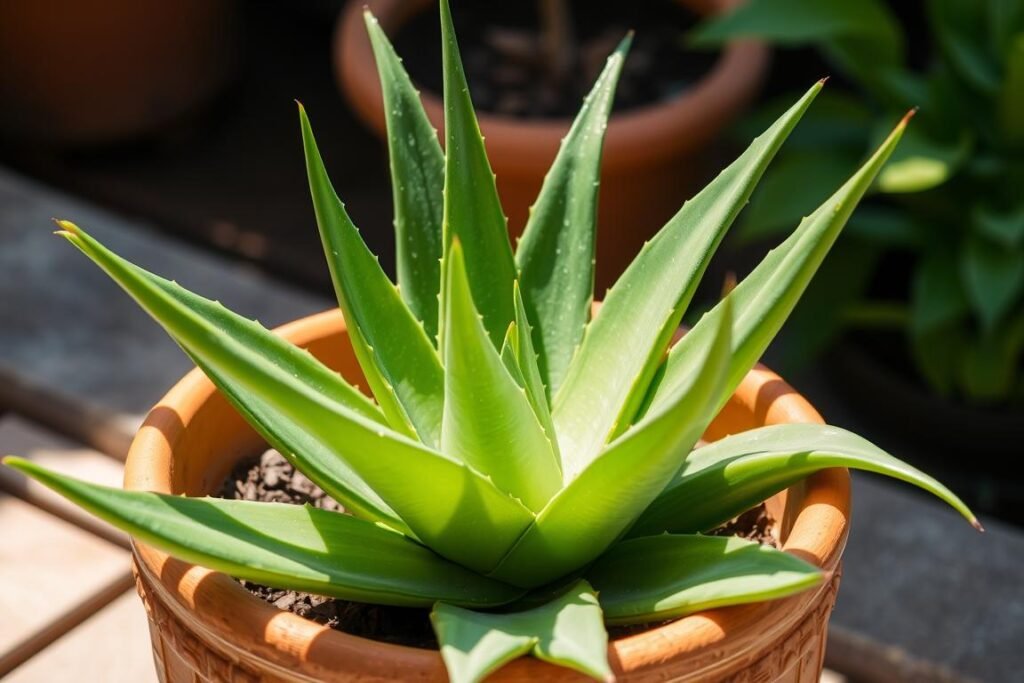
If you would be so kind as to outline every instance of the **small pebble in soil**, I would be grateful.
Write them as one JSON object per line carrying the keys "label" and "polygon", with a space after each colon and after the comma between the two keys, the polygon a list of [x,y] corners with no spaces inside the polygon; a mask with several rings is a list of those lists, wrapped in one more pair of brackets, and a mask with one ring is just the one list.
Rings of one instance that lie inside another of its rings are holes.
{"label": "small pebble in soil", "polygon": [[[254,595],[280,609],[285,610],[340,631],[371,639],[422,648],[436,648],[437,644],[429,620],[429,610],[423,609],[392,607],[353,602],[290,590],[284,590],[246,581],[239,582]],[[326,510],[344,512],[344,508],[293,466],[277,450],[269,449],[260,455],[240,461],[225,480],[218,495],[220,498],[290,504],[307,504]],[[777,542],[771,532],[775,522],[761,504],[709,533],[719,536],[738,536],[777,547]],[[653,624],[609,628],[610,637],[622,637],[648,630]]]}

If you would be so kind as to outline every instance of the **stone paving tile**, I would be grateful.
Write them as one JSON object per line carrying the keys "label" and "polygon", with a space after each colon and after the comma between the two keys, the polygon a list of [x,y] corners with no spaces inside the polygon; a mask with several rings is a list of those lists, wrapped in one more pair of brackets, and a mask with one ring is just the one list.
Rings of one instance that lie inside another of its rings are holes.
{"label": "stone paving tile", "polygon": [[[948,669],[962,677],[986,681],[1018,681],[1024,668],[1024,534],[1006,525],[983,519],[987,532],[981,535],[952,510],[898,484],[855,473],[853,493],[853,521],[850,539],[844,558],[844,575],[832,623],[842,629],[865,635],[888,648],[898,648],[911,657]],[[947,482],[955,491],[957,482]]]}
{"label": "stone paving tile", "polygon": [[5,683],[48,683],[52,681],[93,681],[107,683],[148,683],[157,681],[144,607],[134,590],[124,593],[110,604],[17,668],[4,679]]}
{"label": "stone paving tile", "polygon": [[[103,485],[120,487],[123,479],[123,464],[111,457],[80,445],[15,415],[0,416],[0,454],[18,455],[58,472]],[[48,488],[9,468],[0,467],[0,488],[5,490],[76,525],[125,547],[129,546],[127,536],[106,523],[85,512]]]}
{"label": "stone paving tile", "polygon": [[[329,297],[317,297],[262,276],[250,268],[154,233],[145,223],[120,217],[0,168],[0,321],[0,404],[20,411],[86,443],[104,448],[123,448],[126,442],[90,432],[89,423],[130,434],[146,411],[192,365],[166,335],[135,303],[72,246],[53,234],[53,216],[72,219],[126,258],[216,300],[270,327],[333,305]],[[77,406],[84,406],[90,419],[84,422],[74,414]],[[38,400],[40,392],[54,399]]]}
{"label": "stone paving tile", "polygon": [[2,535],[0,546],[0,676],[107,603],[132,585],[127,551],[114,545],[9,495],[0,493],[0,528]]}

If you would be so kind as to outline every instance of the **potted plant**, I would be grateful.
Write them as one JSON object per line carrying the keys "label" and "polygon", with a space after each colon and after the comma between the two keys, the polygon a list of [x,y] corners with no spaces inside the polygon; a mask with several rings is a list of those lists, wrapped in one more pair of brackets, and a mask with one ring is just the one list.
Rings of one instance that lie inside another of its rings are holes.
{"label": "potted plant", "polygon": [[[783,3],[755,0],[698,28],[693,40],[711,46],[743,37],[818,48],[850,86],[851,94],[839,93],[809,115],[807,132],[794,134],[793,143],[755,195],[742,232],[749,239],[780,235],[790,220],[813,208],[815,194],[842,174],[842,165],[860,157],[877,139],[884,122],[894,111],[920,104],[919,121],[881,173],[867,205],[852,222],[840,256],[830,262],[794,317],[792,357],[805,359],[832,345],[826,368],[837,375],[836,387],[876,421],[902,432],[908,415],[925,426],[920,437],[930,454],[958,464],[961,450],[968,447],[996,482],[1016,473],[1004,447],[1024,437],[1024,202],[1019,189],[1024,178],[1024,2],[979,3],[938,0],[923,3],[922,32],[907,33],[883,2],[832,3],[792,0]],[[1007,507],[1019,508],[1019,494]]]}
{"label": "potted plant", "polygon": [[[398,289],[365,246],[330,184],[305,113],[299,115],[313,201],[340,307],[273,332],[116,256],[79,227],[61,220],[61,234],[104,270],[164,327],[198,366],[153,409],[130,450],[125,490],[89,485],[11,456],[4,461],[133,535],[138,587],[149,609],[155,656],[164,679],[407,680],[477,681],[494,672],[501,680],[563,680],[575,671],[602,680],[635,676],[717,681],[731,675],[816,682],[848,526],[850,466],[907,480],[942,498],[977,526],[975,517],[949,489],[854,434],[822,424],[814,409],[757,362],[903,132],[905,118],[864,166],[669,350],[670,341],[712,253],[782,143],[823,86],[819,82],[671,220],[639,255],[592,316],[593,239],[602,134],[629,39],[611,56],[553,164],[524,237],[513,254],[467,89],[446,1],[441,3],[447,120],[444,154],[394,51],[370,14],[366,18],[385,84],[400,236]],[[380,606],[394,621],[429,617],[439,648],[407,647],[336,632],[262,602],[227,575],[258,584]],[[268,444],[347,510],[208,497],[238,461]],[[779,548],[738,537],[706,534],[765,500]],[[364,380],[376,401],[354,388]]]}
{"label": "potted plant", "polygon": [[[768,53],[760,43],[740,41],[727,45],[716,59],[707,64],[700,54],[682,53],[684,61],[697,62],[707,70],[693,74],[693,82],[672,92],[638,97],[634,108],[611,115],[601,177],[604,186],[600,201],[598,240],[603,256],[597,272],[598,292],[610,286],[645,242],[675,212],[680,202],[700,187],[710,146],[719,130],[735,118],[758,89],[768,62]],[[509,112],[489,111],[479,113],[479,121],[498,182],[498,190],[513,236],[521,234],[544,177],[572,121],[571,115],[547,114],[526,119]],[[366,4],[389,34],[394,36],[433,5],[429,1],[362,0],[349,2],[339,21],[334,53],[337,77],[355,112],[383,138],[386,134],[385,114],[371,46],[363,29],[361,11]],[[554,28],[538,31],[537,46],[520,47],[528,53],[546,54],[552,51],[543,47],[552,43],[563,48],[571,42],[563,37],[572,21],[551,5],[564,5],[564,0],[540,0],[536,3],[516,3],[514,12],[530,18],[532,8]],[[431,123],[440,130],[444,124],[444,108],[440,94],[426,89],[420,94]],[[720,12],[736,3],[731,0],[687,0],[678,4],[699,15]],[[565,92],[571,111],[578,101],[564,82],[552,77],[555,92]],[[677,37],[667,27],[669,46],[677,50],[683,34],[680,26]],[[566,59],[551,58],[553,72],[564,71]],[[481,14],[488,15],[510,10],[488,4]],[[647,3],[643,11],[650,13],[672,2]],[[584,69],[577,61],[571,72],[577,81]],[[628,75],[632,82],[646,77],[643,69]],[[623,10],[613,3],[609,8],[610,17]],[[599,10],[589,8],[579,13],[579,19]],[[645,71],[653,72],[658,64],[649,64]],[[529,103],[540,99],[530,92]]]}

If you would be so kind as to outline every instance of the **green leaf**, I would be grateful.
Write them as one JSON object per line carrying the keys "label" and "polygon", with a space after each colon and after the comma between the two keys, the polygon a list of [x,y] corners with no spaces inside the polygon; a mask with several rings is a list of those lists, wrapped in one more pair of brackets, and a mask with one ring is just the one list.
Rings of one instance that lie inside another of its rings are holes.
{"label": "green leaf", "polygon": [[820,584],[825,577],[821,570],[791,554],[763,545],[738,538],[667,534],[619,542],[603,555],[586,573],[600,596],[600,602],[607,621],[613,624],[631,624],[666,620],[707,609],[781,598],[806,590]]}
{"label": "green leaf", "polygon": [[730,40],[742,38],[761,38],[781,45],[796,46],[810,43],[819,44],[841,45],[846,59],[858,59],[868,64],[894,66],[901,62],[904,48],[902,34],[894,17],[885,4],[876,0],[831,0],[825,3],[814,0],[752,0],[736,7],[733,11],[715,17],[703,23],[691,36],[692,42],[699,46],[716,46]]}
{"label": "green leaf", "polygon": [[1014,36],[1006,58],[1005,73],[1000,91],[998,107],[999,119],[1003,134],[1010,143],[1017,145],[1024,144],[1024,32]]}
{"label": "green leaf", "polygon": [[911,289],[911,315],[910,322],[911,330],[921,334],[962,318],[968,312],[968,301],[959,277],[959,272],[953,251],[945,249],[931,249],[916,268]]}
{"label": "green leaf", "polygon": [[663,408],[651,413],[604,449],[594,461],[555,496],[491,575],[514,585],[537,586],[561,577],[595,559],[624,532],[671,480],[715,413],[714,399],[724,382],[730,351],[731,308],[727,303],[712,316],[716,329],[715,343],[702,350],[699,360],[701,370],[687,384],[679,386]]}
{"label": "green leaf", "polygon": [[525,390],[509,373],[498,352],[491,343],[474,306],[460,242],[456,240],[449,249],[443,298],[445,315],[442,350],[446,369],[445,399],[441,443],[444,452],[460,459],[489,477],[498,488],[519,499],[531,510],[541,510],[561,486],[561,473],[550,441],[536,415]]}
{"label": "green leaf", "polygon": [[642,250],[608,294],[599,312],[587,329],[580,348],[555,399],[553,413],[566,482],[571,480],[591,462],[609,440],[630,426],[632,417],[696,288],[718,244],[750,196],[756,184],[785,139],[822,86],[819,82],[710,184],[684,206]]}
{"label": "green leaf", "polygon": [[508,662],[528,653],[548,662],[573,669],[598,680],[609,681],[614,679],[607,658],[607,637],[597,596],[586,581],[578,581],[563,594],[550,602],[530,610],[516,613],[480,613],[443,603],[437,605],[430,615],[452,683],[474,683],[482,680]]}
{"label": "green leaf", "polygon": [[[789,153],[804,153],[818,151],[827,146],[832,154],[843,148],[859,155],[867,147],[875,118],[874,112],[866,105],[863,97],[833,89],[825,89],[815,98],[813,107],[808,110],[801,120],[799,125],[786,140],[786,151],[776,164],[781,163]],[[794,98],[791,93],[773,98],[737,124],[735,138],[740,141],[754,137],[768,127],[791,106]]]}
{"label": "green leaf", "polygon": [[531,522],[534,516],[517,501],[497,489],[483,476],[462,463],[389,429],[381,420],[374,406],[318,361],[256,325],[248,324],[225,310],[223,317],[236,323],[230,335],[156,284],[140,269],[119,258],[72,224],[62,222],[66,237],[116,280],[188,353],[216,373],[211,379],[225,376],[233,382],[241,400],[247,404],[244,396],[255,396],[264,405],[285,416],[296,429],[301,429],[349,466],[393,509],[418,538],[442,555],[478,570],[490,570]]}
{"label": "green leaf", "polygon": [[[806,367],[810,363],[835,340],[848,320],[846,316],[854,305],[863,298],[874,272],[880,255],[878,249],[842,235],[835,257],[824,262],[809,287],[795,307],[783,333],[786,342],[778,344],[778,360],[772,360],[776,370],[783,371]],[[852,218],[849,228],[854,227]]]}
{"label": "green leaf", "polygon": [[897,248],[902,247],[920,247],[926,239],[913,214],[907,210],[879,204],[869,204],[861,207],[850,218],[846,230],[847,234],[875,247]]}
{"label": "green leaf", "polygon": [[396,266],[401,295],[417,318],[423,322],[430,338],[435,340],[438,330],[438,299],[441,276],[443,202],[445,159],[438,137],[424,110],[418,94],[387,37],[375,18],[366,10],[364,17],[375,58],[382,88],[392,182],[396,244]]}
{"label": "green leaf", "polygon": [[[382,522],[397,530],[411,534],[405,524],[389,506],[342,460],[319,440],[310,436],[301,425],[214,369],[184,347],[185,351],[225,395],[232,404],[267,441],[313,481],[350,511],[364,518]],[[120,265],[131,269],[131,277],[143,279],[211,326],[233,337],[245,340],[250,349],[289,372],[300,376],[315,389],[382,425],[386,424],[385,418],[371,401],[307,353],[264,329],[259,324],[236,315],[218,303],[200,297],[173,283],[120,260]],[[61,221],[61,228],[84,235],[82,244],[97,253],[100,259],[117,259],[73,224]]]}
{"label": "green leaf", "polygon": [[[970,236],[961,255],[961,271],[968,299],[986,330],[992,330],[1010,311],[1022,312],[1021,294],[1024,290],[1024,248],[1008,249],[997,245],[977,236]],[[955,273],[946,273],[948,278],[955,278]]]}
{"label": "green leaf", "polygon": [[988,28],[997,57],[1004,55],[1012,49],[1012,44],[1018,34],[1024,30],[1024,4],[1017,0],[990,0],[986,3],[987,9]]}
{"label": "green leaf", "polygon": [[[856,206],[897,144],[908,120],[909,114],[897,126],[889,137],[867,162],[837,192],[801,223],[794,233],[775,249],[726,297],[734,306],[733,349],[728,379],[722,392],[714,402],[721,408],[776,335],[798,301]],[[671,396],[675,395],[675,388],[700,371],[699,350],[713,343],[715,324],[702,319],[672,348],[649,395],[650,409],[658,408]]]}
{"label": "green leaf", "polygon": [[[320,440],[306,432],[303,426],[285,415],[268,402],[249,392],[240,384],[229,379],[199,358],[185,351],[189,356],[225,396],[232,405],[260,435],[295,467],[344,506],[345,510],[362,518],[380,522],[415,539],[414,534],[405,523],[351,467]],[[172,284],[150,276],[151,281],[195,310],[202,310],[202,303],[196,301],[197,297]]]}
{"label": "green leaf", "polygon": [[514,288],[515,321],[510,325],[502,350],[502,358],[513,377],[525,390],[536,415],[552,445],[553,452],[560,463],[557,441],[549,406],[532,341],[533,335],[517,282]]}
{"label": "green leaf", "polygon": [[443,220],[444,246],[447,251],[455,238],[462,241],[473,298],[495,347],[501,342],[509,323],[514,319],[511,295],[515,273],[515,266],[507,229],[507,222],[497,193],[494,174],[488,161],[484,144],[473,108],[452,22],[448,0],[440,0],[443,55],[446,153]]}
{"label": "green leaf", "polygon": [[1004,213],[996,211],[989,207],[979,206],[972,213],[972,223],[975,230],[980,234],[1008,248],[1024,246],[1024,204],[1015,209]]}
{"label": "green leaf", "polygon": [[410,311],[349,218],[329,179],[304,109],[300,106],[300,119],[310,187],[321,238],[340,307],[347,322],[352,345],[370,387],[394,429],[434,447],[438,444],[444,399],[444,373],[438,356],[421,323]]}
{"label": "green leaf", "polygon": [[847,151],[831,150],[827,155],[818,150],[788,155],[782,158],[767,171],[753,198],[741,224],[740,236],[746,242],[790,231],[792,225],[814,210],[822,197],[846,179],[850,168],[854,166],[861,155],[860,151]]}
{"label": "green leaf", "polygon": [[391,605],[425,607],[438,600],[479,607],[495,606],[515,600],[522,592],[486,578],[446,560],[400,534],[364,520],[314,507],[206,498],[192,498],[118,489],[87,483],[46,470],[33,462],[8,456],[3,463],[30,476],[95,515],[143,541],[183,559],[250,581],[350,600]]}
{"label": "green leaf", "polygon": [[910,350],[918,370],[937,395],[949,398],[952,394],[961,377],[960,372],[969,344],[967,331],[964,326],[958,323],[949,323],[924,331],[910,330]]}
{"label": "green leaf", "polygon": [[959,382],[964,391],[972,400],[983,403],[994,403],[1005,400],[1011,396],[1018,378],[1022,351],[1024,347],[1024,316],[1018,316],[990,334],[982,335],[977,339],[963,344],[959,370]]}
{"label": "green leaf", "polygon": [[986,3],[973,0],[930,0],[927,5],[932,32],[947,61],[965,81],[984,93],[994,93],[1000,88],[998,67],[989,50],[990,39],[987,28]]}
{"label": "green leaf", "polygon": [[976,525],[976,518],[961,500],[935,479],[890,455],[861,437],[836,427],[818,424],[784,424],[763,427],[730,436],[693,451],[687,459],[680,474],[658,497],[644,513],[630,532],[630,536],[646,536],[663,532],[684,533],[707,531],[729,520],[819,470],[836,467],[858,469],[885,475],[913,484],[939,497]]}
{"label": "green leaf", "polygon": [[948,142],[936,140],[930,137],[921,128],[912,128],[907,131],[899,148],[894,151],[889,161],[878,177],[878,188],[883,192],[892,194],[921,192],[940,186],[952,177],[968,158],[973,146],[970,136],[965,133],[957,142]]}
{"label": "green leaf", "polygon": [[538,351],[541,374],[552,394],[556,393],[579,343],[589,317],[593,291],[598,188],[600,176],[602,146],[617,83],[632,37],[630,33],[609,58],[604,69],[584,103],[547,174],[516,251],[520,282],[529,317],[534,324],[534,341]]}

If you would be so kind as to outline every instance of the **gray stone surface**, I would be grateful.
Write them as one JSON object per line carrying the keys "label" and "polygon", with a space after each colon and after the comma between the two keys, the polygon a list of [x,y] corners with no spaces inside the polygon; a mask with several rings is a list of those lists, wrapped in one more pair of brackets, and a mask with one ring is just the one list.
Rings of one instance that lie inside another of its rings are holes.
{"label": "gray stone surface", "polygon": [[[858,473],[854,475],[852,532],[845,555],[843,581],[832,623],[841,629],[864,634],[880,645],[900,648],[912,657],[939,665],[965,677],[983,681],[1020,681],[1024,671],[1024,535],[1009,526],[983,519],[987,533],[978,533],[955,512],[901,485]],[[955,491],[957,482],[947,482]]]}
{"label": "gray stone surface", "polygon": [[[219,299],[229,308],[271,326],[329,307],[331,302],[264,277],[247,266],[212,255],[160,235],[144,223],[120,217],[0,168],[0,383],[0,407],[19,409],[107,451],[123,448],[123,441],[111,437],[110,429],[130,433],[147,410],[192,364],[165,334],[138,306],[70,244],[53,234],[52,217],[71,219],[127,259],[209,297]],[[89,427],[47,419],[47,403],[58,407],[62,414],[82,406],[88,424],[101,424],[101,434],[89,434]]]}

